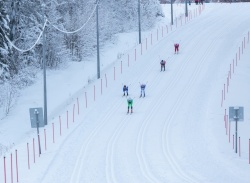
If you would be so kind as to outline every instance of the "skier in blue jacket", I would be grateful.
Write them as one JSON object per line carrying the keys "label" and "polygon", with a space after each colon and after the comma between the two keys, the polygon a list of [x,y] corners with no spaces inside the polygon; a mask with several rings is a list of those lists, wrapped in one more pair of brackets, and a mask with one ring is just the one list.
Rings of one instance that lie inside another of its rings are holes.
{"label": "skier in blue jacket", "polygon": [[145,92],[146,84],[142,83],[141,85],[140,83],[141,93],[140,97],[142,97],[142,94],[144,98],[145,96]]}
{"label": "skier in blue jacket", "polygon": [[124,85],[123,88],[123,94],[124,92],[123,96],[125,96],[125,93],[128,97],[128,86]]}

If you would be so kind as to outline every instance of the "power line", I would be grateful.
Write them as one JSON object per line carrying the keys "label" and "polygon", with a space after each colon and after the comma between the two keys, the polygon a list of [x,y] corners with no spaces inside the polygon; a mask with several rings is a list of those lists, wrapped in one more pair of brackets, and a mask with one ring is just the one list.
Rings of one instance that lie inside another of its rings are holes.
{"label": "power line", "polygon": [[36,46],[42,35],[47,24],[47,22],[53,26],[51,27],[53,27],[57,30],[63,33],[67,34],[71,34],[76,33],[83,29],[89,21],[93,15],[95,11],[98,4],[99,4],[99,0],[98,1],[95,6],[95,7],[89,17],[87,21],[78,29],[73,31],[69,31],[60,29],[54,25],[47,19],[46,20],[43,26],[43,28],[39,35],[39,36],[35,42],[30,48],[26,49],[22,49],[17,47],[9,38],[1,27],[0,28],[1,28],[4,35],[4,36],[10,44],[12,47],[21,52],[26,52],[31,50]]}
{"label": "power line", "polygon": [[12,43],[12,42],[8,37],[3,30],[2,28],[2,30],[4,34],[4,35],[7,40],[11,45],[13,47],[17,50],[21,52],[26,52],[31,50],[36,46],[42,35],[46,26],[47,22],[47,20],[46,20],[43,26],[43,27],[42,31],[41,31],[39,36],[36,41],[31,47],[27,49],[23,49],[19,48]]}
{"label": "power line", "polygon": [[97,5],[99,2],[100,1],[98,1],[88,19],[81,27],[73,31],[71,31],[63,30],[59,28],[54,25],[48,20],[49,23],[57,30],[63,33],[67,34],[71,34],[76,33],[83,29],[85,26],[89,21],[93,15],[96,9]]}

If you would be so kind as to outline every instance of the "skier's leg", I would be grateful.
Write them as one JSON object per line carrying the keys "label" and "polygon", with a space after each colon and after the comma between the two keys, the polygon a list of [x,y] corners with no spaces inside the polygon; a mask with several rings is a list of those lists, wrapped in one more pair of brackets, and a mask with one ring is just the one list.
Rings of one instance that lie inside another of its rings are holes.
{"label": "skier's leg", "polygon": [[131,104],[131,113],[133,113],[133,106]]}
{"label": "skier's leg", "polygon": [[128,104],[128,109],[127,113],[129,113],[129,106]]}

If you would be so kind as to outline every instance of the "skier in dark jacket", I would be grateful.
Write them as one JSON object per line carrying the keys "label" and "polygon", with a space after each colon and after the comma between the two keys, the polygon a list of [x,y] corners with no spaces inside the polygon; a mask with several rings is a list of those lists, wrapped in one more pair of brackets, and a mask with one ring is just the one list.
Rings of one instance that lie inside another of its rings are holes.
{"label": "skier in dark jacket", "polygon": [[123,96],[125,96],[125,93],[128,97],[128,86],[124,85],[123,88],[123,94],[124,92]]}
{"label": "skier in dark jacket", "polygon": [[144,83],[140,84],[141,89],[141,93],[140,97],[142,97],[142,94],[145,98],[145,92],[146,84],[142,84]]}
{"label": "skier in dark jacket", "polygon": [[160,64],[161,66],[161,71],[164,69],[165,72],[165,67],[166,61],[165,60],[161,60]]}
{"label": "skier in dark jacket", "polygon": [[179,50],[179,44],[177,43],[174,44],[175,52],[176,53],[178,54]]}

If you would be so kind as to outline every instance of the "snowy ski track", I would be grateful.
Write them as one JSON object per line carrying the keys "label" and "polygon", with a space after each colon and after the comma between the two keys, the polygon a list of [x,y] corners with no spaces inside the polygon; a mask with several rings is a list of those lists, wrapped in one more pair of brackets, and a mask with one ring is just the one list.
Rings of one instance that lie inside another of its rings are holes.
{"label": "snowy ski track", "polygon": [[[209,179],[197,170],[185,168],[185,162],[175,153],[179,147],[184,148],[189,154],[196,153],[195,145],[187,145],[195,136],[188,131],[183,138],[177,137],[174,132],[181,131],[185,131],[186,124],[180,124],[176,122],[181,118],[183,123],[186,123],[185,118],[185,114],[193,112],[189,105],[193,102],[192,100],[199,91],[196,91],[197,86],[201,86],[200,79],[208,75],[207,69],[211,69],[216,62],[212,60],[208,60],[208,55],[213,54],[217,51],[220,42],[223,37],[224,31],[230,28],[232,23],[237,24],[238,17],[236,13],[232,13],[232,8],[227,6],[229,14],[221,16],[219,3],[218,8],[211,13],[204,10],[201,16],[196,17],[171,32],[163,39],[154,44],[154,46],[149,48],[142,56],[137,57],[137,61],[131,60],[129,68],[124,68],[123,74],[118,73],[115,81],[109,80],[109,86],[97,100],[87,110],[96,111],[97,116],[90,116],[87,111],[82,118],[78,125],[61,145],[58,151],[65,150],[70,153],[71,149],[68,149],[68,145],[72,143],[76,138],[80,139],[77,146],[78,151],[72,166],[75,168],[65,173],[65,182],[76,183],[83,182],[90,183],[99,182],[116,183],[141,182],[146,183],[177,182],[197,183]],[[129,93],[134,99],[134,113],[126,115],[127,107],[126,98],[122,96],[122,83],[129,84]],[[145,98],[139,98],[140,92],[139,82],[147,82]],[[180,53],[177,55],[173,54],[173,41],[178,41],[181,40],[180,47]],[[166,59],[166,72],[160,72],[160,59]],[[200,135],[202,135],[198,127],[203,124],[192,124],[194,129]],[[214,158],[211,152],[206,155],[211,157],[203,161],[209,164],[214,164],[208,161]],[[223,24],[220,30],[215,30],[213,24]],[[199,29],[192,29],[192,25],[200,24]],[[208,42],[204,42],[203,37],[210,37],[212,38]],[[228,16],[232,16],[231,22],[228,22]],[[243,11],[247,11],[243,6],[239,6]],[[152,156],[153,152],[157,152],[157,156]],[[51,167],[56,170],[60,167]],[[133,174],[133,172],[141,172],[138,174]],[[158,91],[153,89],[158,87]],[[185,147],[180,147],[185,143]],[[206,149],[201,149],[201,151],[206,151]],[[42,179],[46,181],[46,176]],[[63,158],[59,156],[54,158]],[[199,147],[204,148],[201,144]],[[50,171],[49,167],[46,172]],[[195,119],[198,121],[202,119]]]}

